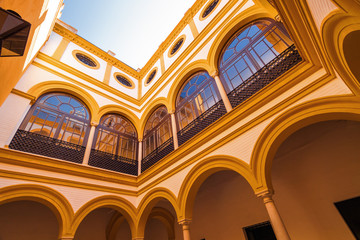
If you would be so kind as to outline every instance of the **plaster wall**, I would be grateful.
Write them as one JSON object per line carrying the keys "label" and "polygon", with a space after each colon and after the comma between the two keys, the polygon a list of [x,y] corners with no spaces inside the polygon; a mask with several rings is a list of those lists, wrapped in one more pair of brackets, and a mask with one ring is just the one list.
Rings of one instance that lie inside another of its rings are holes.
{"label": "plaster wall", "polygon": [[17,95],[11,93],[0,108],[0,114],[1,118],[0,125],[0,147],[4,147],[4,146],[9,144],[13,136],[19,127],[28,110],[30,107],[30,100]]}
{"label": "plaster wall", "polygon": [[331,12],[339,8],[330,0],[323,0],[311,1],[307,0],[310,10],[313,16],[313,18],[319,31],[321,30],[321,25],[325,17]]}
{"label": "plaster wall", "polygon": [[[103,81],[107,63],[103,60],[97,56],[89,52],[85,49],[79,46],[72,42],[70,42],[61,58],[60,61],[84,73],[100,81]],[[81,63],[73,56],[73,51],[75,50],[79,50],[84,52],[93,58],[97,60],[100,66],[98,69],[93,69],[86,66]]]}
{"label": "plaster wall", "polygon": [[41,49],[40,51],[45,54],[49,56],[52,56],[56,50],[63,38],[63,37],[58,34],[54,32],[52,32],[49,37],[49,38],[46,43]]}
{"label": "plaster wall", "polygon": [[[138,89],[139,81],[135,78],[127,74],[121,70],[115,67],[112,67],[110,75],[110,78],[109,85],[119,91],[136,99],[138,98]],[[124,76],[131,81],[134,86],[134,88],[128,88],[119,83],[117,79],[115,79],[114,74],[115,73],[119,73]]]}

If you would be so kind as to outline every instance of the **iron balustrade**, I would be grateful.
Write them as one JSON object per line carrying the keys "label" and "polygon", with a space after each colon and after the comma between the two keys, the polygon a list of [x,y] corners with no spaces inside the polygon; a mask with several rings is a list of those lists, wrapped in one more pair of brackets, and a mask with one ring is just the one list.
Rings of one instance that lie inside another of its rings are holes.
{"label": "iron balustrade", "polygon": [[153,165],[166,156],[174,150],[173,138],[171,137],[157,148],[154,150],[149,154],[142,159],[141,164],[141,172],[143,172]]}
{"label": "iron balustrade", "polygon": [[85,147],[83,146],[56,139],[38,134],[19,129],[16,133],[9,146],[9,148],[21,151],[26,152],[37,154],[49,157],[56,158],[76,163],[82,163],[85,151]]}
{"label": "iron balustrade", "polygon": [[177,133],[178,135],[178,140],[179,146],[181,145],[201,131],[210,125],[221,117],[226,114],[226,109],[224,105],[222,99],[215,104],[190,123],[187,125]]}
{"label": "iron balustrade", "polygon": [[89,160],[89,165],[92,166],[100,168],[114,171],[128,174],[137,176],[138,174],[138,161],[121,156],[108,153],[93,149],[92,148]]}
{"label": "iron balustrade", "polygon": [[294,44],[289,47],[271,61],[242,83],[231,91],[228,95],[229,100],[233,108],[237,106],[253,95],[273,81],[280,76],[286,72],[302,60],[300,55]]}

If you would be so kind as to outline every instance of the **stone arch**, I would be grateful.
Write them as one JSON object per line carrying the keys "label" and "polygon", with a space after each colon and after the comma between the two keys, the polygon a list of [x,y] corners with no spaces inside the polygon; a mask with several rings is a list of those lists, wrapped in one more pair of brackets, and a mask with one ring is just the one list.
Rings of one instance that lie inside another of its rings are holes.
{"label": "stone arch", "polygon": [[[345,45],[349,45],[346,42],[346,38],[357,31],[357,39],[359,38],[360,26],[360,4],[353,0],[345,0],[340,2],[336,0],[333,1],[341,8],[330,13],[323,21],[321,28],[321,33],[322,41],[324,45],[325,51],[328,56],[331,63],[342,78],[353,91],[358,95],[360,94],[360,76],[355,76],[360,74],[359,72],[354,74],[354,68],[348,64],[348,54],[344,49]],[[353,45],[358,43],[356,41]]]}
{"label": "stone arch", "polygon": [[133,113],[127,109],[121,106],[117,105],[105,105],[100,108],[96,117],[95,118],[97,123],[99,123],[100,120],[102,116],[103,116],[110,113],[115,113],[123,116],[127,118],[134,126],[139,136],[140,132],[140,121],[138,117]]}
{"label": "stone arch", "polygon": [[26,200],[34,201],[42,204],[49,208],[53,212],[56,217],[58,221],[59,227],[59,238],[68,237],[72,237],[70,229],[74,213],[72,208],[70,204],[66,198],[60,193],[48,187],[38,185],[28,184],[20,184],[22,185],[17,185],[5,187],[0,190],[0,204],[17,201]]}
{"label": "stone arch", "polygon": [[177,95],[183,85],[188,79],[190,76],[197,72],[202,71],[207,71],[210,76],[211,72],[210,73],[211,69],[209,63],[205,60],[197,60],[186,67],[178,74],[170,89],[168,96],[169,102],[169,106],[168,110],[169,112],[173,112],[175,111],[176,101]]}
{"label": "stone arch", "polygon": [[291,134],[304,127],[318,122],[330,120],[349,120],[360,121],[360,99],[357,97],[331,97],[301,104],[285,112],[271,122],[261,134],[256,143],[251,158],[250,166],[259,185],[259,187],[256,192],[260,193],[261,191],[272,190],[271,173],[272,162],[277,151],[280,146]]}
{"label": "stone arch", "polygon": [[207,59],[208,59],[210,66],[210,73],[218,71],[218,64],[219,60],[222,50],[227,43],[230,38],[241,28],[254,21],[260,19],[269,18],[274,19],[275,15],[274,13],[265,12],[258,9],[253,9],[251,8],[246,10],[231,20],[217,35],[213,43],[210,48]]}
{"label": "stone arch", "polygon": [[145,126],[148,120],[151,115],[157,108],[161,106],[165,106],[167,109],[168,113],[172,113],[168,110],[170,109],[169,105],[170,105],[167,99],[163,97],[162,97],[155,99],[145,110],[142,115],[140,122],[139,127],[140,134],[139,137],[143,138],[144,129],[145,131]]}
{"label": "stone arch", "polygon": [[89,213],[96,209],[104,207],[111,208],[118,211],[127,221],[130,227],[133,237],[136,230],[135,222],[136,216],[136,211],[134,206],[128,201],[118,196],[106,195],[107,196],[102,196],[94,199],[88,202],[79,209],[76,213],[73,220],[71,228],[71,232],[74,236],[80,224]]}
{"label": "stone arch", "polygon": [[137,233],[137,237],[144,237],[145,228],[147,220],[149,217],[153,208],[159,200],[163,199],[167,200],[171,204],[174,209],[177,216],[176,216],[179,220],[179,213],[180,213],[176,197],[175,196],[171,191],[165,188],[157,188],[148,192],[144,198],[141,201],[138,208],[138,214],[137,227],[138,225]]}
{"label": "stone arch", "polygon": [[90,96],[92,95],[82,88],[72,84],[66,82],[54,81],[45,81],[47,82],[42,82],[36,85],[29,89],[27,93],[33,96],[35,96],[36,99],[42,95],[46,93],[55,92],[61,92],[70,94],[76,97],[82,101],[86,106],[89,110],[91,116],[90,120],[92,121],[96,121],[96,116],[98,115],[99,107],[99,106],[96,101],[92,96]]}
{"label": "stone arch", "polygon": [[218,156],[213,156],[201,161],[194,167],[190,171],[183,182],[180,190],[178,200],[181,213],[179,221],[180,220],[192,219],[192,213],[193,207],[197,193],[200,187],[205,180],[211,175],[217,172],[225,170],[231,170],[236,172],[240,174],[249,184],[255,192],[258,188],[258,184],[248,164],[239,159],[235,158],[231,156],[220,155]]}

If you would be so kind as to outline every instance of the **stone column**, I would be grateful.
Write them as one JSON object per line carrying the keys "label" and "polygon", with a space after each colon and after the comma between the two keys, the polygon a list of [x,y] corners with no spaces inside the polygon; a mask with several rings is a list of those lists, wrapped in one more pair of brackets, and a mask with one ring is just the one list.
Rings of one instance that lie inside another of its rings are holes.
{"label": "stone column", "polygon": [[178,146],[177,128],[175,114],[173,111],[171,114],[170,112],[171,118],[171,122],[172,132],[174,145],[174,149],[177,149],[179,145]]}
{"label": "stone column", "polygon": [[138,177],[141,173],[141,167],[142,155],[142,151],[143,143],[142,139],[139,138],[138,141]]}
{"label": "stone column", "polygon": [[224,104],[227,111],[228,112],[230,112],[232,109],[232,107],[227,95],[224,87],[218,75],[218,72],[216,71],[214,71],[211,75],[214,79]]}
{"label": "stone column", "polygon": [[180,223],[178,224],[182,225],[183,233],[183,238],[184,240],[188,240],[192,239],[190,237],[190,226],[191,220],[188,220],[186,219],[178,222]]}
{"label": "stone column", "polygon": [[287,231],[279,213],[272,198],[272,194],[271,193],[267,191],[267,192],[259,194],[258,193],[258,197],[261,197],[263,200],[267,211],[275,234],[277,239],[280,240],[290,240],[290,237]]}
{"label": "stone column", "polygon": [[96,126],[97,128],[98,123],[93,123],[93,122],[89,125],[91,125],[90,133],[89,134],[87,143],[83,160],[82,164],[84,165],[88,165],[90,155],[91,151],[91,149],[94,137]]}

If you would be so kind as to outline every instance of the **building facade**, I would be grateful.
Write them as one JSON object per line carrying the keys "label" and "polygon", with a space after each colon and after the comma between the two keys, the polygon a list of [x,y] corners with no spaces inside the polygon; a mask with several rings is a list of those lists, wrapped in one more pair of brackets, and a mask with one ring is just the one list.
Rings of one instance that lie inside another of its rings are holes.
{"label": "building facade", "polygon": [[[105,52],[79,36],[76,29],[57,19],[47,40],[25,70],[15,70],[21,77],[0,108],[0,239],[114,240],[119,239],[183,239],[187,240],[260,239],[359,239],[360,143],[360,47],[360,3],[356,0],[241,0],[197,0],[142,69],[135,70],[117,59],[111,51]],[[7,69],[0,70],[8,75]]]}

